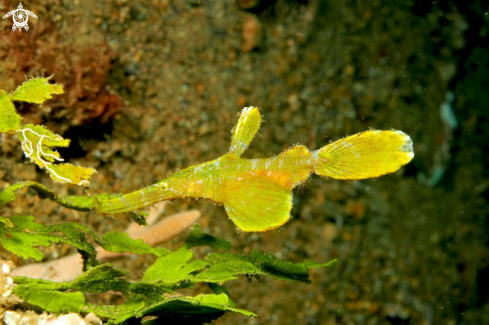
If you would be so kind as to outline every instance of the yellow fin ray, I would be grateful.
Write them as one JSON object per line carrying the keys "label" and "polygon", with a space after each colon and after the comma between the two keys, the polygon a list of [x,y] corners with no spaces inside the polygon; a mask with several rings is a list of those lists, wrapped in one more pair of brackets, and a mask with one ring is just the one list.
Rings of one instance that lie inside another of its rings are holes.
{"label": "yellow fin ray", "polygon": [[375,131],[373,130],[360,133],[341,139],[322,148],[315,153],[317,160],[315,164],[315,171],[318,175],[330,177],[337,179],[347,179],[356,180],[377,177],[397,171],[402,166],[411,161],[414,156],[411,140],[409,136],[401,131]]}
{"label": "yellow fin ray", "polygon": [[227,188],[229,194],[224,203],[225,209],[228,215],[238,228],[245,232],[265,232],[280,227],[289,221],[292,204],[292,193],[278,184],[265,178],[257,177],[253,177],[233,184]]}

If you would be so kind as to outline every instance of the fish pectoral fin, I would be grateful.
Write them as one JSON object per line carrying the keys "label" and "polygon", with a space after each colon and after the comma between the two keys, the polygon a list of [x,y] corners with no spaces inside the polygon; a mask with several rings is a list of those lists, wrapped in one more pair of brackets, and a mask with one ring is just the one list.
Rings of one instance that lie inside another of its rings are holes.
{"label": "fish pectoral fin", "polygon": [[292,192],[267,179],[258,178],[244,181],[234,183],[229,189],[229,194],[224,203],[225,209],[228,215],[238,228],[245,232],[265,232],[280,227],[289,221],[292,204]]}
{"label": "fish pectoral fin", "polygon": [[261,116],[259,111],[257,107],[247,107],[242,110],[239,120],[232,132],[233,134],[229,153],[234,154],[239,157],[247,148],[255,136],[258,131],[260,127],[261,121]]}

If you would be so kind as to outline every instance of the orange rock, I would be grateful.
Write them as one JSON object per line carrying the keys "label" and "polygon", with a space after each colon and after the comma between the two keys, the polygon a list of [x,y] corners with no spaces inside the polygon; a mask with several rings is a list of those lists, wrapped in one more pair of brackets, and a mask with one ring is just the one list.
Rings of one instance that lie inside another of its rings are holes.
{"label": "orange rock", "polygon": [[246,97],[244,96],[239,96],[238,99],[238,107],[240,107],[240,108],[245,106],[246,104]]}
{"label": "orange rock", "polygon": [[243,42],[240,49],[244,52],[248,52],[259,47],[260,43],[261,34],[262,26],[257,17],[251,14],[247,14],[244,22],[242,28],[242,36]]}

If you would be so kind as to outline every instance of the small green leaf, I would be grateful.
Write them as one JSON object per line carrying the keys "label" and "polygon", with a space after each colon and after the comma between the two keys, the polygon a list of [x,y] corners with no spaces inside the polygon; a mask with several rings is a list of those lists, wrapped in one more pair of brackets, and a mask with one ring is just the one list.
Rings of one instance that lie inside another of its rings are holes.
{"label": "small green leaf", "polygon": [[231,307],[232,302],[226,294],[223,293],[218,295],[213,294],[205,295],[199,295],[196,297],[179,297],[167,299],[136,312],[136,316],[140,318],[149,315],[155,315],[160,317],[162,322],[166,320],[172,320],[174,323],[178,320],[185,320],[189,322],[198,320],[201,323],[207,323],[221,316],[227,311],[237,312],[247,316],[256,316],[254,313],[244,310]]}
{"label": "small green leaf", "polygon": [[249,256],[232,254],[228,253],[223,254],[219,253],[212,253],[207,256],[206,259],[211,265],[211,267],[202,272],[195,277],[195,281],[209,282],[218,283],[227,281],[237,279],[237,275],[251,275],[259,273],[259,269],[254,266],[253,261]]}
{"label": "small green leaf", "polygon": [[0,222],[4,224],[7,228],[11,228],[15,226],[14,225],[9,219],[4,217],[0,217]]}
{"label": "small green leaf", "polygon": [[[17,285],[14,290],[14,293],[31,304],[39,306],[52,313],[80,312],[81,308],[85,306],[85,300],[82,292],[87,293],[102,293],[110,290],[123,292],[127,294],[130,283],[127,279],[116,279],[119,277],[127,275],[127,271],[119,269],[115,269],[109,264],[104,264],[96,267],[92,268],[71,282],[63,282],[59,283],[40,279],[31,279],[24,277],[15,277],[14,281]],[[98,310],[103,316],[103,311],[106,306],[97,306],[90,305],[91,309]],[[66,291],[69,290],[76,290],[79,292],[72,292],[64,293],[59,291]],[[138,310],[145,306],[144,304],[138,306]],[[121,307],[115,309],[121,310]],[[107,317],[115,317],[113,315]]]}
{"label": "small green leaf", "polygon": [[308,283],[310,283],[309,277],[306,266],[302,263],[296,263],[296,264],[277,258],[273,255],[257,250],[253,250],[251,253],[251,257],[255,260],[255,265],[259,268],[261,273],[280,280],[291,281],[298,281]]}
{"label": "small green leaf", "polygon": [[147,223],[145,217],[149,214],[140,212],[138,213],[134,212],[130,212],[129,215],[133,221],[137,223],[138,225],[142,225],[147,226]]}
{"label": "small green leaf", "polygon": [[90,267],[98,265],[98,261],[96,259],[97,252],[95,248],[87,241],[85,232],[80,229],[80,225],[83,230],[91,232],[91,230],[81,225],[74,223],[66,223],[62,224],[54,225],[48,228],[50,232],[60,232],[65,235],[61,238],[60,237],[60,242],[76,247],[80,252],[84,258],[84,267]]}
{"label": "small green leaf", "polygon": [[59,224],[51,226],[48,228],[52,231],[58,231],[63,233],[68,237],[72,237],[72,239],[79,238],[80,240],[84,240],[84,235],[79,231],[83,231],[89,233],[95,240],[98,243],[103,241],[103,239],[96,234],[93,230],[86,226],[78,223],[65,223],[63,224]]}
{"label": "small green leaf", "polygon": [[32,258],[38,261],[42,260],[44,254],[38,249],[34,246],[49,246],[53,243],[59,242],[57,236],[41,235],[33,236],[27,233],[20,232],[14,231],[9,232],[9,237],[5,236],[5,234],[2,230],[0,225],[0,241],[5,249],[19,256],[24,259]]}
{"label": "small green leaf", "polygon": [[229,241],[204,233],[200,228],[200,224],[194,224],[192,230],[185,241],[185,248],[191,248],[199,246],[208,246],[216,250],[220,248],[225,251],[231,250],[231,244]]}
{"label": "small green leaf", "polygon": [[189,263],[193,256],[193,252],[186,248],[182,248],[165,256],[158,258],[154,264],[146,270],[142,280],[145,281],[155,281],[157,280],[176,283],[177,282],[190,279],[190,273],[201,270],[210,264],[201,260],[193,261]]}
{"label": "small green leaf", "polygon": [[15,192],[7,188],[0,193],[0,208],[2,208],[10,202],[11,202],[15,201],[17,197],[16,196]]}
{"label": "small green leaf", "polygon": [[52,98],[52,94],[63,94],[63,88],[61,85],[53,84],[49,84],[49,78],[34,78],[25,82],[20,86],[12,93],[9,96],[11,101],[21,101],[38,104],[41,104],[45,101]]}
{"label": "small green leaf", "polygon": [[[45,231],[46,227],[31,221],[35,218],[28,216],[14,216],[8,219],[13,226],[8,227],[5,221],[0,224],[0,241],[5,249],[25,259],[33,258],[38,261],[42,259],[44,255],[40,250],[34,247],[41,246],[49,246],[53,243],[58,243],[60,240],[58,236],[54,236],[49,234]],[[2,220],[7,218],[0,217]]]}
{"label": "small green leaf", "polygon": [[95,313],[98,317],[103,317],[115,320],[113,323],[115,324],[119,324],[135,316],[135,312],[143,309],[146,305],[144,299],[139,295],[131,295],[125,303],[118,305],[104,305],[100,306],[91,304],[87,304],[87,308],[84,312],[91,312]]}
{"label": "small green leaf", "polygon": [[188,249],[182,248],[177,251],[171,253],[158,259],[145,273],[141,282],[133,283],[130,289],[133,293],[143,294],[152,299],[157,300],[161,300],[162,293],[172,293],[178,289],[192,287],[194,282],[194,274],[207,267],[209,263],[202,260],[190,261],[194,254]]}
{"label": "small green leaf", "polygon": [[123,292],[127,294],[130,284],[129,280],[123,279],[117,279],[118,277],[127,276],[128,272],[122,269],[115,269],[109,264],[103,264],[92,268],[68,284],[70,289],[77,290],[86,293],[102,293],[110,290]]}
{"label": "small green leaf", "polygon": [[127,233],[119,233],[115,231],[111,231],[103,236],[102,240],[99,244],[106,250],[111,252],[122,253],[127,252],[139,254],[150,254],[158,256],[166,255],[168,251],[164,249],[153,248],[153,247],[147,244],[141,239],[136,240],[129,237]]}
{"label": "small green leaf", "polygon": [[13,216],[8,219],[14,224],[14,226],[18,229],[20,229],[25,230],[29,232],[36,233],[47,233],[50,229],[42,224],[34,222],[34,217],[30,216]]}
{"label": "small green leaf", "polygon": [[[87,259],[86,265],[93,266],[97,264],[96,257],[96,249],[85,239],[85,233],[78,229],[89,231],[93,236],[97,236],[89,229],[81,225],[74,223],[67,223],[48,227],[36,222],[35,224],[33,216],[13,216],[9,218],[0,217],[0,241],[5,249],[25,259],[33,258],[39,261],[43,258],[44,254],[36,247],[41,245],[44,246],[49,246],[55,243],[65,243],[76,247],[82,252]],[[62,232],[64,236],[54,235],[58,232]]]}
{"label": "small green leaf", "polygon": [[[223,293],[229,296],[230,294],[228,289],[223,285],[221,285],[217,283],[208,283],[208,285],[214,293],[218,295]],[[229,297],[230,305],[232,308],[236,307],[236,304]]]}
{"label": "small green leaf", "polygon": [[16,295],[33,305],[38,306],[51,313],[68,313],[73,312],[77,313],[81,312],[85,304],[85,299],[83,293],[79,292],[73,292],[63,293],[52,289],[50,285],[35,283],[28,283],[30,284],[18,285],[12,290]]}
{"label": "small green leaf", "polygon": [[43,289],[46,290],[59,290],[64,291],[68,290],[68,285],[64,282],[55,282],[47,280],[41,279],[29,278],[22,276],[18,276],[13,278],[14,283],[17,284],[21,285],[26,284],[38,284],[43,285]]}
{"label": "small green leaf", "polygon": [[190,288],[194,285],[188,281],[182,281],[178,282],[176,281],[172,281],[154,280],[156,281],[146,282],[143,281],[132,283],[130,287],[130,291],[135,294],[143,295],[154,302],[161,301],[165,293],[169,294],[173,294],[178,289],[186,288]]}
{"label": "small green leaf", "polygon": [[199,281],[217,283],[235,279],[240,275],[252,276],[255,275],[265,275],[277,279],[287,281],[296,281],[310,283],[307,268],[304,263],[292,263],[279,259],[272,255],[258,250],[252,250],[251,256],[230,254],[212,253],[205,258],[211,265],[210,267],[197,275],[194,280],[195,282]]}
{"label": "small green leaf", "polygon": [[9,98],[5,91],[0,89],[0,133],[12,132],[16,131],[19,127],[21,122],[21,116],[17,113],[13,104]]}

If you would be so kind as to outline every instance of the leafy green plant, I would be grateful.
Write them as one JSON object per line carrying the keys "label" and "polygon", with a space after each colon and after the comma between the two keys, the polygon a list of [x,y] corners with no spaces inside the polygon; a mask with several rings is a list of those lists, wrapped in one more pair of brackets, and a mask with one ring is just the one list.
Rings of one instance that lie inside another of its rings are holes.
{"label": "leafy green plant", "polygon": [[[101,238],[94,237],[101,246],[111,251],[154,254],[159,258],[146,271],[140,281],[131,282],[123,277],[128,275],[127,271],[114,268],[109,264],[99,264],[88,269],[84,274],[72,281],[59,283],[44,280],[15,277],[14,282],[18,284],[13,291],[19,297],[52,313],[81,312],[85,313],[92,312],[101,317],[109,319],[109,323],[120,324],[132,318],[142,318],[149,315],[161,317],[165,319],[179,319],[194,320],[198,322],[207,322],[220,316],[229,311],[235,312],[250,316],[257,316],[251,312],[237,308],[220,284],[235,279],[241,274],[250,278],[254,276],[267,276],[281,280],[309,283],[308,269],[313,268],[331,266],[333,262],[318,264],[310,261],[296,264],[284,261],[259,250],[253,250],[250,255],[241,255],[229,253],[231,246],[228,241],[203,233],[196,223],[182,248],[172,252],[162,249],[155,249],[115,232],[110,233]],[[83,293],[102,293],[110,290],[121,292],[126,296],[127,301],[120,305],[99,306],[86,302]],[[174,296],[177,289],[190,288],[197,283],[207,283],[215,293],[194,297]],[[218,251],[208,254],[204,260],[194,259],[191,247],[208,246]],[[30,222],[31,229],[44,228],[40,225]]]}
{"label": "leafy green plant", "polygon": [[[237,308],[223,284],[240,276],[249,278],[267,276],[278,280],[310,283],[308,269],[331,266],[335,261],[322,264],[311,261],[292,264],[260,250],[253,250],[249,255],[231,254],[231,244],[227,241],[205,233],[195,224],[180,250],[172,251],[162,248],[154,248],[140,240],[131,239],[127,234],[112,231],[100,237],[88,227],[77,223],[66,223],[48,226],[35,222],[33,216],[11,216],[0,216],[0,242],[5,249],[25,259],[31,258],[39,261],[45,256],[38,247],[61,243],[74,246],[84,259],[83,274],[70,282],[57,282],[16,276],[13,280],[16,285],[13,291],[20,298],[51,313],[93,313],[113,324],[119,324],[135,320],[144,323],[149,323],[147,316],[160,320],[184,320],[198,324],[208,322],[228,312],[240,313],[247,316],[257,316],[250,311]],[[54,164],[62,158],[53,148],[68,145],[69,141],[41,126],[21,125],[21,118],[15,110],[13,101],[23,101],[41,104],[53,94],[62,94],[62,86],[49,84],[49,78],[38,78],[27,81],[10,95],[0,89],[0,132],[17,136],[21,143],[21,148],[29,159],[41,168],[45,168],[54,181],[88,186],[90,177],[96,170],[65,164]],[[67,208],[82,211],[93,211],[97,200],[106,200],[121,197],[117,194],[103,194],[90,197],[60,195],[38,182],[24,181],[9,186],[0,193],[0,208],[17,199],[16,191],[26,187],[34,189],[41,199],[49,199]],[[95,243],[107,251],[119,253],[149,254],[155,256],[156,260],[138,281],[127,280],[128,272],[97,260],[97,251],[91,242]],[[84,294],[105,293],[110,291],[119,292],[125,296],[125,302],[118,305],[98,305],[87,302]],[[215,294],[201,294],[195,297],[178,295],[178,289],[192,288],[196,283],[206,283]],[[207,245],[212,251],[203,259],[194,258],[193,248]],[[144,215],[133,213],[132,218],[144,225]]]}

